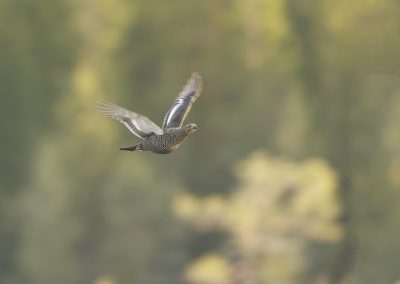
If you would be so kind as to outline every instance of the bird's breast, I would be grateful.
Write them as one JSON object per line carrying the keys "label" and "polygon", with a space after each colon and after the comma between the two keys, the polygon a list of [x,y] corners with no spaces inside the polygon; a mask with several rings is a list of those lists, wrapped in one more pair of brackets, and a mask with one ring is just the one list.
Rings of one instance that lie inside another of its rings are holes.
{"label": "bird's breast", "polygon": [[143,141],[143,145],[146,150],[149,151],[160,154],[167,154],[172,152],[178,149],[181,143],[185,140],[188,135],[180,129],[171,129],[167,131],[162,135],[154,135]]}

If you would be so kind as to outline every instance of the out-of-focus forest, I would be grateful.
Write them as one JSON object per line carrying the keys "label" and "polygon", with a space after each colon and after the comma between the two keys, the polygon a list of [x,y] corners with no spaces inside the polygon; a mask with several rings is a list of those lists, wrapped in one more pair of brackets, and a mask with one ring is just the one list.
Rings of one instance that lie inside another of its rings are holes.
{"label": "out-of-focus forest", "polygon": [[[256,0],[217,1],[45,0],[0,0],[0,7],[0,167],[0,284],[70,284],[181,283],[204,284],[256,283],[277,284],[391,284],[400,281],[400,1]],[[118,147],[132,145],[139,140],[117,122],[102,116],[95,108],[96,99],[106,99],[148,116],[158,124],[192,71],[201,72],[205,82],[205,89],[186,120],[198,123],[199,131],[188,139],[177,152],[169,155],[119,152]]]}

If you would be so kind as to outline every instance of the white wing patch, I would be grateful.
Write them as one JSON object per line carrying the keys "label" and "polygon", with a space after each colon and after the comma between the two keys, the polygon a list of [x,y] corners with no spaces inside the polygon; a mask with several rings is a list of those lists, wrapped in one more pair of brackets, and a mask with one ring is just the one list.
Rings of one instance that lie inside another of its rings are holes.
{"label": "white wing patch", "polygon": [[168,125],[171,121],[171,120],[174,116],[174,115],[178,110],[180,107],[184,102],[185,101],[181,98],[179,98],[176,103],[170,111],[169,111],[167,120],[166,121],[166,125]]}
{"label": "white wing patch", "polygon": [[203,88],[203,82],[201,77],[198,73],[194,72],[191,76],[182,90],[176,98],[173,104],[166,114],[163,122],[162,129],[173,127],[181,127],[183,122],[190,111],[193,103],[195,102],[200,95]]}

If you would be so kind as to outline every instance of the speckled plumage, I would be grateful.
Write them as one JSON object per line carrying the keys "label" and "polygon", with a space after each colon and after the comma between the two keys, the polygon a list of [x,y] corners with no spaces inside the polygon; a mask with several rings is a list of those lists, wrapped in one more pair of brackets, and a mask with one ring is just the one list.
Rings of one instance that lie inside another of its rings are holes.
{"label": "speckled plumage", "polygon": [[182,127],[183,122],[190,110],[193,104],[200,95],[203,87],[203,82],[201,76],[197,73],[192,73],[190,78],[166,114],[161,128],[145,116],[127,110],[114,104],[102,101],[99,102],[99,107],[104,114],[113,118],[119,121],[127,127],[130,131],[141,139],[139,143],[133,146],[124,148],[120,148],[120,150],[133,151],[150,151],[159,154],[167,154],[177,150],[183,141],[191,134],[197,131],[198,127],[193,122]]}

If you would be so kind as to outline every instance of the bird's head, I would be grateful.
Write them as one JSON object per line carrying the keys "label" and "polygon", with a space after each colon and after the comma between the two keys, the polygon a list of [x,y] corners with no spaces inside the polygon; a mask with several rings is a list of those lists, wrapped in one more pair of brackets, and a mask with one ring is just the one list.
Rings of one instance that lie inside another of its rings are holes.
{"label": "bird's head", "polygon": [[185,124],[184,129],[187,134],[191,134],[197,131],[198,130],[198,126],[196,124],[192,123],[186,125]]}

